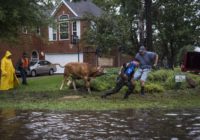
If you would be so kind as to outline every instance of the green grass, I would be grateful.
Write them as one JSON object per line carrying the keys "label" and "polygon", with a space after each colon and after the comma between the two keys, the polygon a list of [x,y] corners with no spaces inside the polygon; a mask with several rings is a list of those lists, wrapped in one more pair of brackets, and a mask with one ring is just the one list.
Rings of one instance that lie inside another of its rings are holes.
{"label": "green grass", "polygon": [[46,91],[44,92],[51,91],[58,91],[59,88],[61,84],[63,76],[61,75],[56,75],[52,76],[44,76],[32,78],[28,78],[28,84],[30,85],[26,86],[21,85],[17,90],[23,92],[41,92]]}
{"label": "green grass", "polygon": [[[53,96],[52,93],[34,93],[36,94],[40,94],[40,96],[29,93],[25,93],[28,95],[22,95],[24,94],[18,95],[19,94],[14,95],[13,93],[7,93],[11,95],[1,95],[0,99],[1,103],[0,108],[6,108],[25,109],[29,109],[62,110],[108,110],[125,109],[136,108],[134,109],[147,108],[183,108],[200,107],[200,96],[197,92],[200,90],[198,88],[195,92],[191,94],[183,93],[174,93],[176,92],[161,94],[149,94],[142,98],[139,94],[131,95],[128,100],[122,100],[123,94],[121,93],[111,96],[106,99],[100,99],[100,93],[94,93],[91,95],[80,95],[83,93],[75,94],[81,96],[79,99],[62,99],[62,97],[67,96],[72,96],[71,92],[70,94],[62,93],[55,92]],[[189,92],[191,91],[186,91]]]}
{"label": "green grass", "polygon": [[[123,100],[124,93],[126,92],[126,87],[118,93],[109,97],[105,99],[100,98],[104,91],[114,86],[116,75],[116,70],[111,69],[110,73],[101,77],[92,80],[92,94],[88,94],[86,90],[76,92],[72,89],[66,86],[64,88],[61,92],[59,89],[62,81],[62,75],[46,76],[42,76],[34,78],[28,78],[29,85],[27,86],[20,85],[17,89],[4,92],[0,92],[0,108],[11,108],[23,110],[37,109],[46,110],[107,110],[126,109],[135,108],[133,109],[148,108],[192,108],[200,106],[200,87],[193,89],[187,89],[187,88],[175,90],[174,89],[168,90],[164,89],[165,81],[158,82],[159,77],[156,79],[156,74],[154,74],[149,82],[154,78],[157,80],[154,85],[150,84],[147,91],[148,92],[145,97],[140,96],[137,91],[130,96],[128,100]],[[165,78],[161,77],[161,73],[165,72],[158,72],[161,80],[165,80]],[[83,82],[79,82],[78,85],[83,86]],[[199,77],[195,77],[196,80],[199,81]],[[158,86],[162,86],[162,90],[157,90],[161,88]],[[137,89],[139,88],[139,84],[137,84]],[[79,98],[72,98],[77,97]]]}

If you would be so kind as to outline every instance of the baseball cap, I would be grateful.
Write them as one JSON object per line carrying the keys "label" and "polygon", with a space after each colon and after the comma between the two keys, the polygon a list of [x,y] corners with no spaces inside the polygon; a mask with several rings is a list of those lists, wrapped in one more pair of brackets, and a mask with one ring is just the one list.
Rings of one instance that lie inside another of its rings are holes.
{"label": "baseball cap", "polygon": [[144,46],[141,46],[139,50],[139,52],[142,52],[146,50]]}

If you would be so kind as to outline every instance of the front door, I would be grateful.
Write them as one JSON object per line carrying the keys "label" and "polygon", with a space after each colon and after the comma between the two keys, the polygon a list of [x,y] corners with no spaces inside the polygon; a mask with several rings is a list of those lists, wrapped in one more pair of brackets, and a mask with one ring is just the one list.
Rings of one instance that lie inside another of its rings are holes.
{"label": "front door", "polygon": [[31,61],[38,61],[39,59],[39,55],[37,51],[33,51],[31,55]]}

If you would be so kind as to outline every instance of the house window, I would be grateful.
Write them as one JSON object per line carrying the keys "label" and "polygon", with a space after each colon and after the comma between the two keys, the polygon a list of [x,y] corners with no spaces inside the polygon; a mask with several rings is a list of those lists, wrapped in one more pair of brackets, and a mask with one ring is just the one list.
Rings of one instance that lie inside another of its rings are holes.
{"label": "house window", "polygon": [[53,40],[57,40],[57,29],[55,28],[53,28],[53,34],[52,32],[53,36]]}
{"label": "house window", "polygon": [[57,28],[55,27],[49,27],[49,41],[53,41],[57,40]]}
{"label": "house window", "polygon": [[75,20],[72,24],[72,33],[73,35],[77,35],[77,24]]}
{"label": "house window", "polygon": [[27,34],[28,32],[27,27],[25,26],[23,27],[22,28],[22,33]]}
{"label": "house window", "polygon": [[40,27],[36,27],[36,34],[39,35],[41,34],[40,29]]}
{"label": "house window", "polygon": [[93,21],[91,21],[90,24],[90,28],[94,31],[96,31],[97,27],[96,28],[96,23]]}
{"label": "house window", "polygon": [[68,15],[62,15],[61,17],[60,15],[59,22],[59,33],[61,41],[63,39],[68,39],[69,37],[69,30],[68,32],[69,28],[69,24],[68,17],[69,19]]}

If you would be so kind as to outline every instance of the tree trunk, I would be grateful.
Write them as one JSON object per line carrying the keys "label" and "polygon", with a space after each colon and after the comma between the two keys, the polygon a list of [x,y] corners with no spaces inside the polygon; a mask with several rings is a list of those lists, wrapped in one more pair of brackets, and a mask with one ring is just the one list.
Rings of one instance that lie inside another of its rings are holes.
{"label": "tree trunk", "polygon": [[146,22],[146,46],[148,49],[149,50],[153,50],[152,43],[152,9],[151,11],[152,4],[152,0],[145,0],[145,8]]}
{"label": "tree trunk", "polygon": [[139,29],[139,37],[140,41],[139,39],[140,45],[145,45],[144,42],[144,0],[141,0],[141,8],[139,12],[139,21],[138,25]]}
{"label": "tree trunk", "polygon": [[173,43],[171,40],[170,44],[169,49],[170,47],[170,51],[169,64],[169,68],[173,70],[174,70],[174,67],[175,55],[173,47]]}

